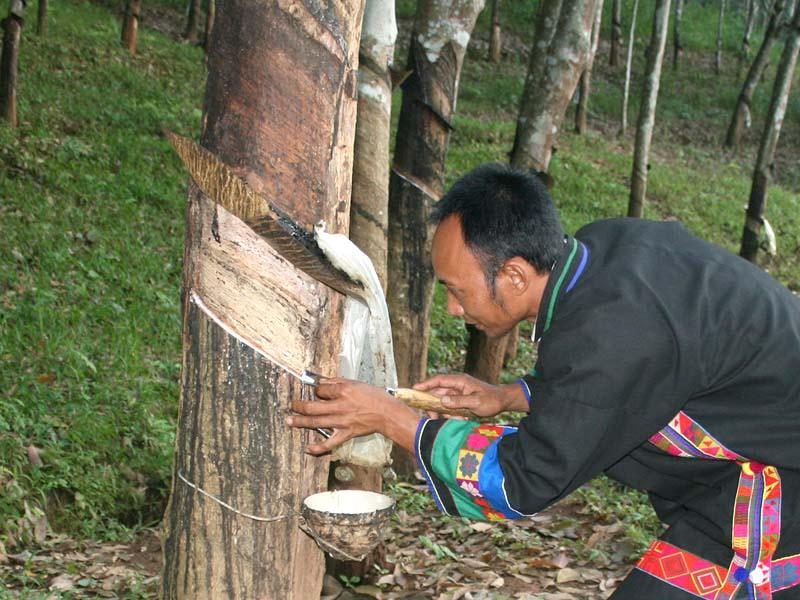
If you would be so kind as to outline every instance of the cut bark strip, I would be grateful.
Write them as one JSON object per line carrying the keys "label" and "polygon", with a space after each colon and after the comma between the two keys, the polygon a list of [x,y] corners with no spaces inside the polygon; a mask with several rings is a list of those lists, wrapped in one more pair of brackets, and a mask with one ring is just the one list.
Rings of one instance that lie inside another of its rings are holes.
{"label": "cut bark strip", "polygon": [[410,174],[402,172],[394,165],[391,170],[393,174],[400,178],[405,182],[425,194],[431,203],[437,203],[440,199],[440,195],[433,190],[422,181]]}

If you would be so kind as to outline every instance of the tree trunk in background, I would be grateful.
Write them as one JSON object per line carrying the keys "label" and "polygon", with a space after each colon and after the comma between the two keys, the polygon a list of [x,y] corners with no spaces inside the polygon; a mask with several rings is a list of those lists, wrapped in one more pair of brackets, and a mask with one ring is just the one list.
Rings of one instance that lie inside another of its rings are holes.
{"label": "tree trunk in background", "polygon": [[793,78],[800,48],[800,9],[796,9],[777,71],[769,109],[755,167],[743,233],[740,253],[743,258],[755,263],[758,249],[758,242],[766,206],[768,185],[772,175],[774,158],[788,101]]}
{"label": "tree trunk in background", "polygon": [[[281,300],[265,304],[262,310],[297,310],[295,335],[306,362],[325,374],[337,372],[343,298],[292,267],[241,221],[215,205],[191,186],[188,201],[183,287],[183,358],[173,486],[165,517],[162,598],[249,600],[253,598],[319,599],[324,565],[322,552],[298,526],[297,512],[303,497],[326,488],[328,461],[304,454],[303,447],[318,434],[285,427],[284,417],[291,399],[301,397],[299,380],[226,332],[189,295],[197,289],[207,297],[232,293],[233,313],[244,283]],[[238,172],[250,185],[306,230],[324,219],[330,232],[347,231],[356,105],[358,46],[362,3],[358,0],[343,0],[332,5],[320,0],[299,3],[221,0],[209,60],[202,145]],[[243,512],[276,520],[259,522],[226,508],[190,487],[180,476]],[[253,318],[242,301],[241,318]]]}
{"label": "tree trunk in background", "polygon": [[17,89],[19,52],[25,4],[22,0],[12,0],[8,16],[2,22],[3,35],[2,50],[2,57],[0,61],[0,116],[7,121],[10,127],[14,128],[18,125],[17,104]]}
{"label": "tree trunk in background", "polygon": [[210,49],[211,34],[213,29],[216,12],[216,0],[207,0],[206,17],[204,36],[204,49],[207,56]]}
{"label": "tree trunk in background", "polygon": [[137,46],[138,23],[141,5],[141,0],[127,0],[126,2],[124,18],[122,28],[121,39],[122,43],[128,50],[131,55],[135,55]]}
{"label": "tree trunk in background", "polygon": [[726,5],[726,0],[720,0],[720,6],[717,31],[716,49],[715,58],[715,71],[718,76],[721,72],[722,62],[723,29],[725,9]]}
{"label": "tree trunk in background", "polygon": [[588,115],[588,102],[590,94],[592,70],[594,61],[599,43],[599,36],[601,23],[603,4],[603,0],[596,0],[595,15],[595,19],[592,26],[591,41],[591,50],[589,55],[578,86],[579,100],[576,108],[575,119],[576,132],[583,135],[588,129],[587,121]]}
{"label": "tree trunk in background", "polygon": [[669,18],[670,0],[656,0],[651,41],[648,53],[645,79],[636,133],[633,168],[631,179],[631,191],[628,212],[628,217],[642,217],[646,190],[649,152],[654,126],[661,70],[667,35]]}
{"label": "tree trunk in background", "polygon": [[737,77],[741,74],[741,70],[743,66],[749,58],[750,50],[750,39],[752,35],[757,7],[758,1],[756,0],[748,0],[747,5],[747,13],[741,48],[737,68]]}
{"label": "tree trunk in background", "polygon": [[[397,33],[394,0],[367,0],[361,29],[360,60],[358,75],[358,104],[354,147],[352,192],[350,212],[350,239],[372,259],[384,291],[386,284],[390,142],[392,87],[389,66],[392,61]],[[380,492],[382,488],[381,469],[350,465],[342,465],[332,471],[334,476],[329,479],[331,489],[356,489]],[[328,571],[337,575],[365,577],[369,572],[380,549],[376,549],[361,562],[328,560]]]}
{"label": "tree trunk in background", "polygon": [[632,13],[627,55],[626,64],[626,73],[623,94],[623,98],[619,136],[624,136],[627,131],[628,120],[627,118],[629,95],[632,64],[632,57],[635,38],[635,31],[637,19],[639,0],[634,0]]}
{"label": "tree trunk in background", "polygon": [[47,35],[47,20],[48,4],[48,0],[39,0],[38,5],[37,18],[36,33],[43,37]]}
{"label": "tree trunk in background", "polygon": [[609,62],[610,66],[617,66],[619,63],[620,48],[622,36],[621,9],[621,0],[613,0],[612,5],[611,46],[610,47]]}
{"label": "tree trunk in background", "polygon": [[681,40],[681,33],[682,19],[684,0],[676,0],[675,9],[675,16],[673,36],[673,67],[676,71],[679,65],[679,61],[683,51]]}
{"label": "tree trunk in background", "polygon": [[501,35],[501,29],[499,17],[500,13],[500,0],[492,0],[491,27],[490,39],[488,57],[489,62],[499,63],[501,59],[502,48]]}
{"label": "tree trunk in background", "polygon": [[783,0],[775,0],[760,48],[749,69],[735,107],[726,135],[725,146],[740,150],[745,129],[749,128],[751,119],[752,99],[756,88],[769,62],[770,52],[778,36],[784,5]]}
{"label": "tree trunk in background", "polygon": [[[595,17],[595,0],[544,0],[539,9],[526,82],[518,118],[514,143],[511,153],[511,165],[520,169],[533,169],[546,173],[551,158],[554,136],[561,124],[568,104],[573,95],[591,49],[591,32]],[[488,339],[483,332],[470,328],[470,338],[465,365],[465,371],[485,381],[494,382],[498,380],[510,334],[501,338]]]}
{"label": "tree trunk in background", "polygon": [[430,326],[430,314],[434,279],[429,254],[432,231],[429,215],[431,205],[439,199],[444,190],[444,172],[451,122],[455,110],[459,77],[468,41],[478,15],[483,6],[483,0],[419,0],[409,47],[408,69],[414,70],[402,85],[403,92],[392,171],[390,179],[388,272],[389,276],[389,308],[392,319],[394,345],[399,384],[406,387],[425,377]]}
{"label": "tree trunk in background", "polygon": [[183,38],[191,43],[195,43],[198,41],[199,31],[200,9],[200,0],[190,0],[188,5],[186,26],[183,33]]}

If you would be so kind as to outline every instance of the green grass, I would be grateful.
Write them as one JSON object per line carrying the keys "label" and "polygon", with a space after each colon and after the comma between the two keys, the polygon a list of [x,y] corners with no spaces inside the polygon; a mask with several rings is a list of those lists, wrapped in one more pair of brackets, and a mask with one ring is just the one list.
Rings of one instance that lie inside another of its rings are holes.
{"label": "green grass", "polygon": [[[52,529],[82,536],[109,538],[128,536],[133,527],[159,519],[167,492],[178,391],[180,330],[179,297],[186,177],[161,134],[162,127],[197,136],[205,77],[201,50],[142,28],[138,56],[132,58],[118,46],[119,23],[109,9],[74,0],[50,4],[49,37],[40,40],[26,28],[22,45],[19,130],[0,126],[0,355],[0,540],[8,549],[30,542],[38,509],[47,513]],[[665,68],[649,181],[646,214],[653,218],[679,218],[698,234],[736,251],[749,187],[753,146],[742,159],[717,150],[736,91],[733,57],[738,41],[735,25],[726,33],[727,71],[720,80],[709,71],[716,9],[691,2],[684,17],[687,56],[680,71]],[[600,56],[589,118],[595,132],[583,137],[562,133],[551,168],[556,184],[553,193],[568,231],[595,219],[625,214],[631,143],[596,131],[615,131],[623,70],[610,71]],[[498,66],[485,64],[482,53],[470,52],[466,60],[446,176],[448,184],[479,162],[508,160],[525,74],[525,61],[512,58]],[[800,289],[800,218],[797,167],[790,164],[770,190],[768,216],[778,236],[779,256],[767,264],[774,275],[793,289]],[[431,370],[459,370],[462,365],[466,335],[462,323],[447,316],[440,289],[434,309],[430,362]],[[654,531],[643,497],[596,483],[584,500],[627,521],[634,536]],[[533,3],[503,2],[511,33],[524,37],[532,32]],[[800,127],[800,89],[794,87],[780,152],[797,152]],[[520,355],[503,377],[511,379],[532,367],[534,348],[523,338]],[[756,129],[766,109],[770,85],[762,84],[756,99]],[[41,448],[43,467],[30,466],[27,447]],[[638,48],[642,48],[648,29],[640,22]],[[403,2],[402,13],[413,15],[413,2]],[[571,109],[561,131],[571,131]],[[644,2],[641,15],[647,17],[652,2]],[[484,33],[488,22],[485,14],[478,23]],[[637,53],[636,70],[640,73],[643,58]]]}

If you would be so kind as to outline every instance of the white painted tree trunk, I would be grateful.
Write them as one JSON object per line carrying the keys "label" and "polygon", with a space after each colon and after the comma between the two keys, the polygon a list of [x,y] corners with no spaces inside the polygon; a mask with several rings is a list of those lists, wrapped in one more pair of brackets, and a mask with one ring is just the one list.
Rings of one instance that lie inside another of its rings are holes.
{"label": "white painted tree trunk", "polygon": [[639,0],[634,0],[628,44],[628,48],[626,64],[626,72],[623,95],[623,99],[621,117],[621,124],[619,134],[621,136],[625,135],[627,131],[627,118],[629,94],[631,74],[633,49],[635,38],[635,32],[638,10]]}
{"label": "white painted tree trunk", "polygon": [[675,18],[673,36],[673,68],[677,70],[680,58],[683,50],[681,39],[681,31],[683,10],[684,0],[676,0],[675,9]]}
{"label": "white painted tree trunk", "polygon": [[669,18],[670,0],[656,0],[651,39],[648,56],[645,80],[637,125],[633,167],[631,179],[631,192],[628,212],[628,216],[641,218],[646,191],[649,151],[653,133],[661,70],[667,35]]}
{"label": "white painted tree trunk", "polygon": [[715,61],[715,71],[718,76],[721,72],[722,66],[722,57],[723,35],[724,19],[726,4],[726,0],[720,0],[720,7],[718,21],[716,46]]}
{"label": "white painted tree trunk", "polygon": [[580,134],[585,133],[588,127],[588,104],[591,88],[591,81],[593,66],[599,43],[599,36],[601,24],[602,13],[604,2],[603,0],[596,0],[595,17],[592,27],[591,42],[591,50],[586,62],[586,66],[580,78],[578,89],[579,97],[578,104],[576,108],[575,118],[576,132]]}

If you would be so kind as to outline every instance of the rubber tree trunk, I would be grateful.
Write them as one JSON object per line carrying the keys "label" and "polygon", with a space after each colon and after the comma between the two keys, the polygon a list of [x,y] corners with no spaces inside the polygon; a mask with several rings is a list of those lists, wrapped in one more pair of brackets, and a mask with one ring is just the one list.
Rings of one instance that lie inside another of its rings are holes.
{"label": "rubber tree trunk", "polygon": [[452,119],[455,111],[459,78],[470,35],[484,0],[419,0],[410,42],[408,68],[413,71],[402,85],[403,92],[392,171],[390,176],[388,269],[389,275],[389,308],[392,319],[395,357],[400,385],[411,385],[426,375],[432,295],[434,279],[429,254],[432,231],[429,215],[431,205],[439,199],[444,190],[445,162]]}
{"label": "rubber tree trunk", "polygon": [[766,207],[768,186],[772,175],[775,154],[789,98],[793,78],[800,50],[800,10],[796,9],[791,24],[776,75],[769,109],[755,167],[743,233],[740,253],[742,257],[752,262],[756,260],[759,239]]}
{"label": "rubber tree trunk", "polygon": [[[303,497],[326,488],[328,461],[304,454],[304,446],[318,434],[285,427],[284,419],[291,399],[301,397],[299,380],[227,333],[189,295],[196,288],[226,298],[229,321],[262,318],[265,310],[297,313],[285,321],[306,361],[324,373],[336,373],[343,311],[341,296],[296,270],[240,221],[214,205],[192,186],[189,193],[183,279],[183,355],[173,488],[165,516],[163,598],[210,599],[278,598],[296,600],[319,598],[324,567],[323,553],[298,526],[297,514]],[[288,2],[260,2],[256,0],[220,0],[209,60],[202,145],[229,165],[255,189],[307,231],[321,219],[329,231],[347,232],[356,106],[358,42],[363,7],[359,0]],[[261,522],[228,509],[191,487],[181,477],[244,513],[276,520]],[[252,201],[243,204],[243,212],[257,209]],[[231,287],[243,288],[229,297]]]}
{"label": "rubber tree trunk", "polygon": [[622,0],[612,0],[612,12],[611,35],[609,62],[610,66],[618,66],[619,62],[620,49],[622,37]]}
{"label": "rubber tree trunk", "polygon": [[[520,169],[532,169],[545,174],[549,165],[555,133],[559,129],[570,100],[575,92],[580,75],[585,66],[591,47],[591,32],[595,17],[595,0],[544,0],[539,9],[530,60],[517,123],[515,139],[511,154],[511,165]],[[498,380],[509,338],[517,333],[511,333],[501,338],[488,339],[483,332],[470,327],[465,372],[485,381],[494,382]]]}
{"label": "rubber tree trunk", "polygon": [[[350,237],[372,260],[381,282],[382,288],[386,289],[388,210],[392,85],[389,67],[392,60],[397,32],[394,0],[367,0],[362,24],[358,78],[358,106],[355,133],[352,192],[350,212]],[[350,465],[338,465],[330,482],[332,489],[353,489],[381,491],[382,485],[381,469]],[[328,571],[338,575],[363,577],[369,573],[380,549],[376,549],[360,563],[328,560]]]}
{"label": "rubber tree trunk", "polygon": [[591,79],[594,60],[598,48],[603,6],[603,0],[596,0],[595,15],[595,19],[592,26],[591,41],[591,50],[586,62],[586,65],[581,75],[578,87],[579,100],[576,108],[575,119],[575,128],[577,133],[584,134],[588,128],[588,105],[591,88]]}
{"label": "rubber tree trunk", "polygon": [[183,38],[192,43],[197,43],[199,35],[200,11],[200,0],[190,0],[188,5],[186,26],[183,33]]}
{"label": "rubber tree trunk", "polygon": [[737,69],[740,75],[743,65],[749,60],[750,50],[750,42],[754,26],[756,12],[758,3],[757,0],[748,0],[746,18],[741,48],[739,56],[738,65]]}
{"label": "rubber tree trunk", "polygon": [[122,28],[121,39],[122,45],[126,47],[131,55],[135,55],[137,48],[138,24],[141,6],[141,0],[126,0],[125,11]]}
{"label": "rubber tree trunk", "polygon": [[619,136],[624,136],[627,131],[628,121],[627,117],[632,66],[632,60],[635,37],[639,0],[634,0],[629,37],[626,64],[626,73],[624,83],[620,130],[619,131]]}
{"label": "rubber tree trunk", "polygon": [[769,62],[771,50],[779,34],[784,6],[783,0],[775,0],[770,15],[761,45],[749,69],[741,90],[726,134],[725,145],[730,148],[741,149],[742,141],[745,130],[750,127],[753,95]]}
{"label": "rubber tree trunk", "polygon": [[649,151],[653,133],[661,70],[667,35],[669,18],[670,0],[656,0],[651,41],[648,53],[645,79],[637,126],[634,154],[633,169],[631,179],[631,191],[628,212],[628,217],[642,217],[643,207],[646,191]]}
{"label": "rubber tree trunk", "polygon": [[19,53],[25,4],[22,0],[12,0],[8,16],[1,22],[3,31],[2,54],[0,61],[0,114],[12,128],[16,128],[18,123],[17,106],[17,88]]}
{"label": "rubber tree trunk", "polygon": [[209,52],[211,43],[211,36],[214,24],[216,13],[216,0],[207,0],[206,17],[204,35],[204,49],[207,56]]}
{"label": "rubber tree trunk", "polygon": [[722,53],[723,37],[724,19],[726,4],[726,0],[720,0],[720,7],[718,21],[716,46],[715,59],[715,72],[718,76],[721,72],[722,66]]}
{"label": "rubber tree trunk", "polygon": [[679,63],[683,50],[681,39],[681,31],[684,0],[676,0],[675,7],[675,14],[673,36],[673,67],[676,71],[679,67]]}
{"label": "rubber tree trunk", "polygon": [[36,34],[43,37],[47,35],[47,20],[48,4],[48,0],[39,0],[38,2]]}
{"label": "rubber tree trunk", "polygon": [[491,23],[490,41],[489,45],[488,58],[489,61],[495,63],[499,63],[501,59],[502,49],[500,18],[500,0],[492,0]]}

